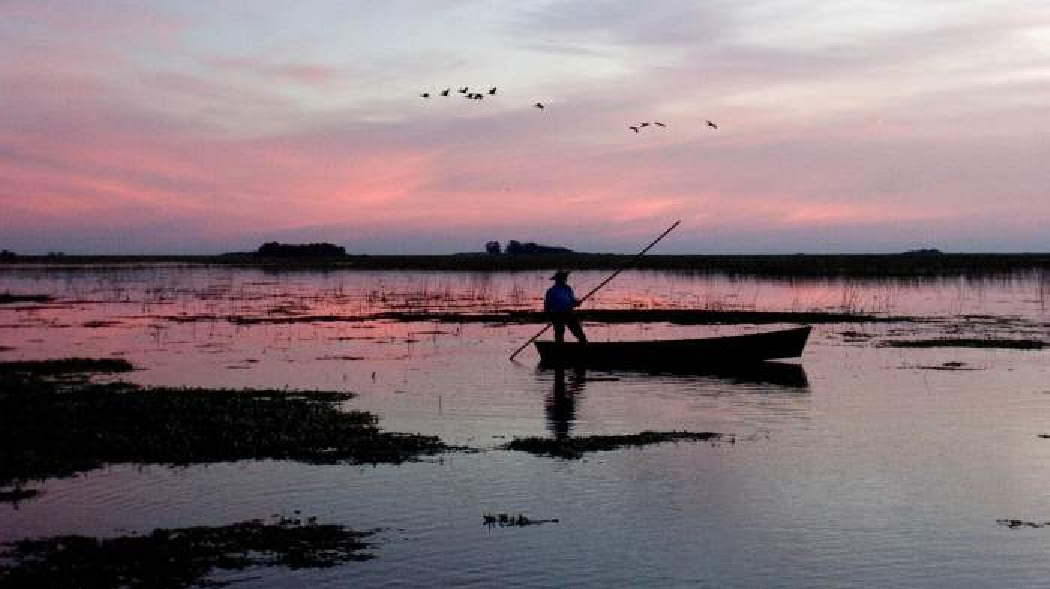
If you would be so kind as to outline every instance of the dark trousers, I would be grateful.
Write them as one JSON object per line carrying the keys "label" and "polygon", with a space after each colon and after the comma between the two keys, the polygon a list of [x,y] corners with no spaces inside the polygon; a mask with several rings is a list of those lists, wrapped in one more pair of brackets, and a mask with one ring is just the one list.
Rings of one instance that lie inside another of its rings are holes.
{"label": "dark trousers", "polygon": [[566,327],[579,342],[585,343],[587,340],[586,336],[578,319],[572,312],[565,312],[563,313],[550,313],[550,319],[553,325],[554,331],[554,340],[559,343],[564,341],[564,335]]}

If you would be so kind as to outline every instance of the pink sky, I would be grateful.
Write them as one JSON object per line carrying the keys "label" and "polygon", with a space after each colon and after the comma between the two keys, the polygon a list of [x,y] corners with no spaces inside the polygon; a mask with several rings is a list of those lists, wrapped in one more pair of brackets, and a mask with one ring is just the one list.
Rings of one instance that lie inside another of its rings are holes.
{"label": "pink sky", "polygon": [[[660,248],[665,253],[893,252],[928,246],[950,251],[1049,251],[1050,146],[1045,128],[1050,116],[1050,9],[1036,1],[896,2],[757,0],[748,3],[660,2],[639,11],[637,2],[574,0],[528,3],[492,1],[296,2],[213,3],[164,1],[0,0],[0,31],[5,47],[0,74],[0,246],[21,253],[211,253],[253,249],[264,241],[335,242],[353,253],[446,253],[481,250],[488,239],[534,241],[586,251],[632,252],[679,218],[684,223]],[[463,85],[479,90],[498,85],[498,93],[476,102],[454,92]],[[663,121],[634,133],[626,127],[644,121]],[[450,86],[453,96],[421,99]]]}

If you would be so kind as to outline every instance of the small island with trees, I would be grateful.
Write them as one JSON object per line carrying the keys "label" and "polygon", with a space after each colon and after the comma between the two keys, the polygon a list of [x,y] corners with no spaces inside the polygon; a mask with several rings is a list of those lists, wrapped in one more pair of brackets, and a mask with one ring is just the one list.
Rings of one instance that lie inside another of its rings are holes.
{"label": "small island with trees", "polygon": [[502,248],[500,242],[495,240],[488,241],[485,246],[485,252],[489,254],[498,255],[522,255],[551,254],[572,254],[577,252],[565,247],[543,245],[532,242],[521,242],[512,239],[507,242],[505,248]]}
{"label": "small island with trees", "polygon": [[261,245],[255,253],[256,257],[277,258],[326,258],[343,257],[347,255],[344,247],[328,243],[294,244],[284,244],[277,242],[268,242]]}

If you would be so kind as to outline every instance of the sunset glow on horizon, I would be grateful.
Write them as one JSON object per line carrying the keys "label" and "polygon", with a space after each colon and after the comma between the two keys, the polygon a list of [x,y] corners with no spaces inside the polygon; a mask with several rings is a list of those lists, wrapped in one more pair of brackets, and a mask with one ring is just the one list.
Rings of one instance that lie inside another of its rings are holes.
{"label": "sunset glow on horizon", "polygon": [[[488,239],[530,241],[585,251],[632,253],[678,218],[683,225],[659,247],[661,253],[895,252],[930,247],[948,251],[1050,252],[1050,165],[1046,125],[1050,117],[1050,5],[1041,2],[988,0],[905,2],[770,0],[738,3],[553,0],[541,2],[396,0],[381,3],[308,0],[293,5],[266,0],[243,3],[100,0],[0,0],[0,31],[6,54],[0,69],[0,247],[22,254],[208,254],[256,249],[264,241],[336,243],[352,254],[481,252]],[[464,86],[484,97],[473,101],[457,90]]]}

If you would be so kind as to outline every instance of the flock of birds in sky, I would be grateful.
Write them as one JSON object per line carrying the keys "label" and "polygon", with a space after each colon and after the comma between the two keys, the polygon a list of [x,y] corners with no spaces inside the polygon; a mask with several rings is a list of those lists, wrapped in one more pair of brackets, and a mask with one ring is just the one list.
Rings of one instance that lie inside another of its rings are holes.
{"label": "flock of birds in sky", "polygon": [[[480,100],[484,99],[486,95],[493,96],[497,94],[498,86],[493,86],[485,92],[472,92],[469,87],[465,86],[457,88],[456,92],[463,95],[465,99],[476,100]],[[666,128],[667,124],[657,121],[651,122],[643,122],[632,125],[628,125],[628,129],[636,133],[640,133],[644,129],[652,127],[657,127]],[[427,91],[421,93],[420,97],[424,99],[429,99],[433,96],[449,97],[452,91],[452,87],[448,87],[435,94],[431,92]],[[706,127],[716,130],[719,128],[717,124],[710,120],[706,120]],[[532,107],[542,110],[547,106],[541,102],[536,102]]]}

